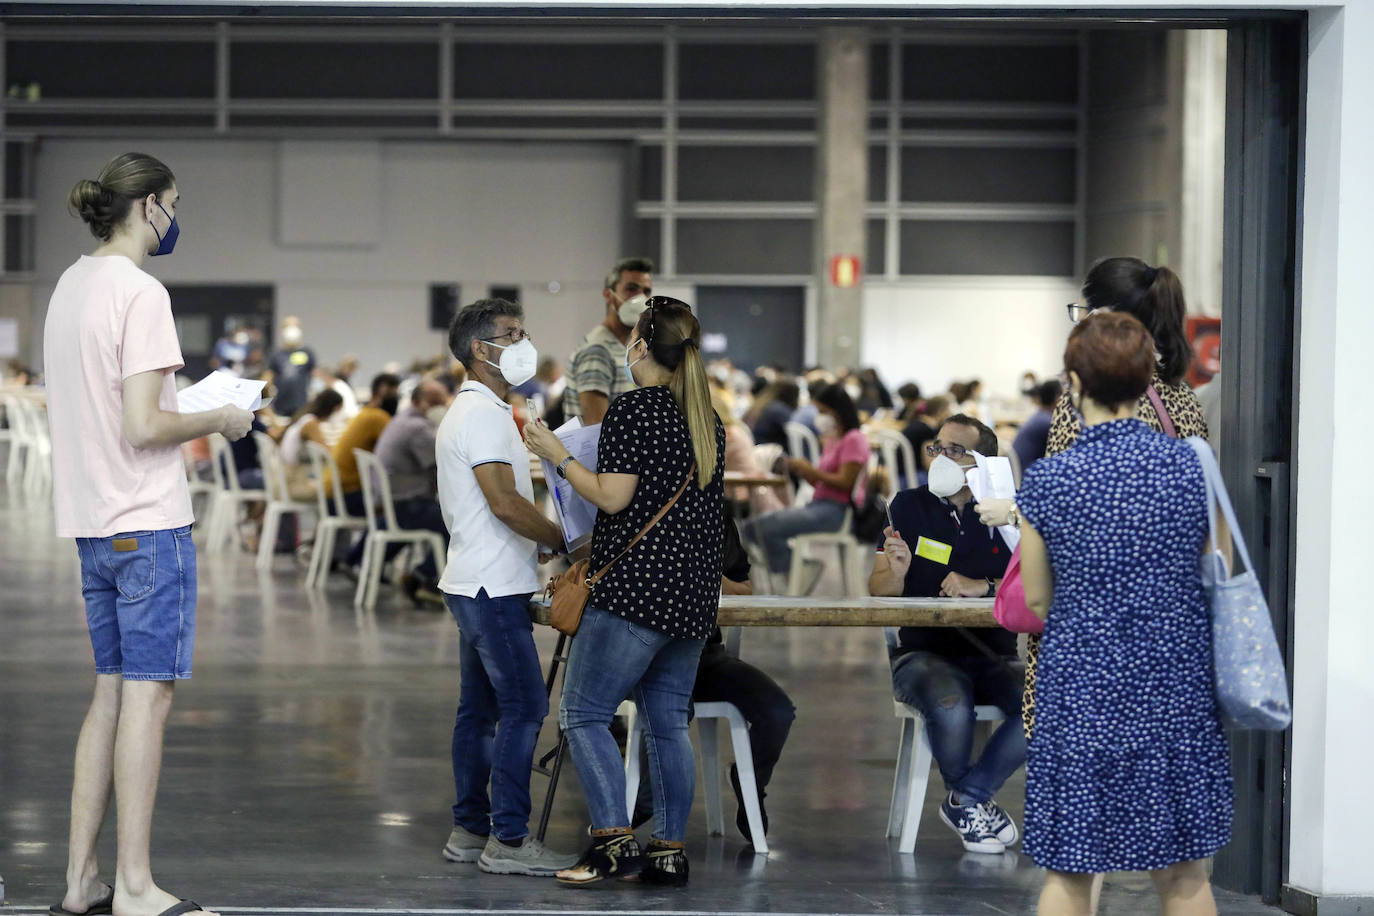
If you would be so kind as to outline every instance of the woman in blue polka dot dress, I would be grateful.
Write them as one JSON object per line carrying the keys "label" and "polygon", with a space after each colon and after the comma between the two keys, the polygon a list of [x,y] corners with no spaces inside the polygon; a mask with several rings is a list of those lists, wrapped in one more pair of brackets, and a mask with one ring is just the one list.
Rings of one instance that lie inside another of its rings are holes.
{"label": "woman in blue polka dot dress", "polygon": [[1151,430],[1134,415],[1155,368],[1154,344],[1142,323],[1126,313],[1101,311],[1076,326],[1064,355],[1072,397],[1087,427],[1074,447],[1029,469],[1016,503],[1022,517],[1022,570],[1028,605],[1047,622],[1041,649],[1036,722],[1028,750],[1024,849],[1048,873],[1040,904],[1040,913],[1091,913],[1093,876],[1114,870],[1151,871],[1169,915],[1216,913],[1203,862],[1230,840],[1233,800],[1229,755],[1214,696],[1210,616],[1199,573],[1199,557],[1208,546],[1207,494],[1200,464],[1189,445]]}

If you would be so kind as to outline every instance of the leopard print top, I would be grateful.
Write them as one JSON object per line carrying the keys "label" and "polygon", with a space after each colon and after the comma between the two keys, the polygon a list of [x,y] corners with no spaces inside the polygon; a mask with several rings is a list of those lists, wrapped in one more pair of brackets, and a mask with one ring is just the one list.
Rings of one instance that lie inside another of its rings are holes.
{"label": "leopard print top", "polygon": [[[1183,382],[1175,385],[1166,384],[1156,375],[1152,382],[1175,428],[1176,435],[1180,438],[1195,436],[1208,437],[1208,431],[1201,405],[1192,388]],[[1054,411],[1047,447],[1047,456],[1055,455],[1065,451],[1075,444],[1080,432],[1079,423],[1066,390]],[[1040,641],[1040,636],[1032,635],[1028,638],[1023,706],[1023,722],[1028,740],[1033,727],[1035,707],[1035,687]],[[1137,417],[1156,431],[1163,432],[1163,426],[1148,396],[1142,396],[1137,406]]]}

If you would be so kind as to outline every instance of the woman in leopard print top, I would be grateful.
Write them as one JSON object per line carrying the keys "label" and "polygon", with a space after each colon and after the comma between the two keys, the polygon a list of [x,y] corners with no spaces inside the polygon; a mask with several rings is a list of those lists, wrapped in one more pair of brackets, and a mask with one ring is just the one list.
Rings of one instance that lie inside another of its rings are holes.
{"label": "woman in leopard print top", "polygon": [[[1191,387],[1183,380],[1192,359],[1184,328],[1185,304],[1180,279],[1167,267],[1152,268],[1139,258],[1118,257],[1101,260],[1089,270],[1082,289],[1086,312],[1106,308],[1132,313],[1151,331],[1158,355],[1158,367],[1152,384],[1179,438],[1209,435],[1202,408]],[[1047,455],[1055,455],[1073,447],[1082,429],[1066,388],[1055,410],[1047,446]],[[1038,663],[1040,637],[1032,634],[1029,638],[1022,717],[1028,738],[1032,732],[1035,709],[1035,682]],[[1147,394],[1137,404],[1137,417],[1159,432],[1164,432],[1164,425]]]}

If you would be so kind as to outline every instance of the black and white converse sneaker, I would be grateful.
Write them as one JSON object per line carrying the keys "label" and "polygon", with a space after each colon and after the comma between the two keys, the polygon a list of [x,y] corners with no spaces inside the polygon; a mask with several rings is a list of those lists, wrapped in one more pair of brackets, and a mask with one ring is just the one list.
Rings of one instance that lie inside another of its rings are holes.
{"label": "black and white converse sneaker", "polygon": [[981,804],[962,806],[955,803],[953,792],[949,792],[942,804],[939,812],[941,820],[959,836],[966,850],[970,852],[992,854],[1005,853],[1006,845],[999,840],[986,812]]}

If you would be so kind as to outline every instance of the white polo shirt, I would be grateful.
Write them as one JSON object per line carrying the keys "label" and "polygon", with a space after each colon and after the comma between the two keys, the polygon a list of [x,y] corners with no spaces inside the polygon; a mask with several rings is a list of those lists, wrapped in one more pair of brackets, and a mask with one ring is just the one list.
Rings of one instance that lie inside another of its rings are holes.
{"label": "white polo shirt", "polygon": [[473,468],[498,461],[512,467],[518,493],[527,500],[533,500],[529,455],[514,420],[512,408],[481,382],[469,381],[461,388],[439,427],[436,440],[439,497],[444,520],[451,535],[446,568],[438,587],[446,594],[472,598],[484,588],[490,598],[532,593],[538,589],[537,543],[514,532],[493,513],[477,481]]}

